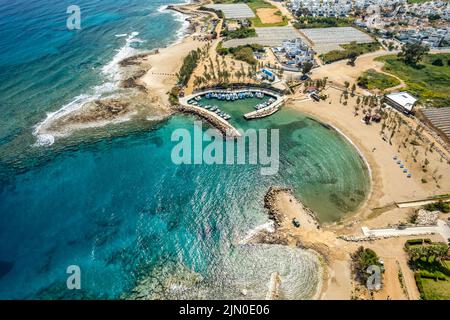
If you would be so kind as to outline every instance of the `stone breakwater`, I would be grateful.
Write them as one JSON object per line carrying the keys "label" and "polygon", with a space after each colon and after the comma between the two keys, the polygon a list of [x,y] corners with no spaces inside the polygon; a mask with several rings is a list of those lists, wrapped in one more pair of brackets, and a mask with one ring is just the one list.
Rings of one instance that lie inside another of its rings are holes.
{"label": "stone breakwater", "polygon": [[[291,243],[291,231],[294,227],[290,218],[281,207],[281,198],[286,196],[290,198],[294,198],[292,189],[278,186],[271,186],[269,189],[264,198],[264,207],[269,211],[267,211],[269,219],[274,222],[274,229],[272,232],[268,230],[262,230],[257,233],[248,240],[247,243],[275,244],[288,245]],[[300,209],[298,213],[299,215],[303,215],[308,218],[307,220],[311,221],[309,228],[320,229],[320,226],[316,215],[313,211],[297,201]],[[313,248],[315,245],[302,243],[299,242],[294,245],[301,248]]]}
{"label": "stone breakwater", "polygon": [[[269,189],[264,198],[264,207],[268,210],[269,218],[275,222],[276,226],[280,227],[287,220],[287,216],[280,210],[277,204],[279,195],[283,193],[293,196],[293,190],[290,188],[273,186],[269,188]],[[315,212],[305,206],[299,202],[302,208],[303,213],[309,216],[313,220],[315,225],[320,229],[320,225]]]}
{"label": "stone breakwater", "polygon": [[221,118],[216,114],[205,109],[200,108],[195,106],[191,106],[186,104],[180,104],[175,108],[179,111],[184,113],[193,114],[198,116],[205,120],[220,131],[226,138],[236,138],[242,136],[237,129],[225,120]]}
{"label": "stone breakwater", "polygon": [[285,220],[286,220],[286,216],[280,211],[277,205],[277,196],[281,193],[286,192],[291,193],[292,191],[290,188],[273,186],[269,188],[269,189],[264,198],[264,206],[268,211],[269,218],[275,222],[276,227],[280,227]]}

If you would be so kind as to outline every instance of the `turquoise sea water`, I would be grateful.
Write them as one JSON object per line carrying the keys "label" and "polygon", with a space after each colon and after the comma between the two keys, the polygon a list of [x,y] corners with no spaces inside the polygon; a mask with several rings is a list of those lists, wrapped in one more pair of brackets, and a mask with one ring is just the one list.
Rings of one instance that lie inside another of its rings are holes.
{"label": "turquoise sea water", "polygon": [[[244,288],[250,298],[263,298],[271,272],[279,270],[283,279],[282,292],[285,298],[312,298],[319,280],[316,257],[309,252],[276,246],[241,244],[248,231],[268,221],[263,205],[263,196],[271,185],[292,186],[297,197],[317,212],[323,222],[334,221],[358,207],[368,192],[368,175],[361,160],[353,148],[335,132],[314,120],[289,110],[283,110],[269,118],[247,122],[240,116],[251,108],[252,100],[237,103],[216,102],[233,117],[232,122],[240,128],[278,128],[280,132],[280,171],[274,176],[261,176],[258,165],[174,165],[169,157],[174,143],[169,140],[174,129],[184,128],[192,132],[195,118],[178,114],[154,127],[141,123],[109,127],[59,141],[49,147],[36,147],[32,129],[47,115],[72,102],[76,97],[94,94],[98,87],[111,81],[103,71],[123,48],[153,49],[175,41],[182,22],[174,15],[157,11],[163,3],[152,1],[79,1],[82,12],[82,31],[65,31],[65,10],[69,1],[0,1],[3,9],[0,13],[0,45],[3,49],[0,55],[0,237],[0,298],[120,298],[143,279],[152,279],[149,290],[154,298],[239,298]],[[66,290],[67,265],[79,265],[82,272],[82,291]],[[133,37],[144,41],[125,44],[132,32],[140,32]]]}

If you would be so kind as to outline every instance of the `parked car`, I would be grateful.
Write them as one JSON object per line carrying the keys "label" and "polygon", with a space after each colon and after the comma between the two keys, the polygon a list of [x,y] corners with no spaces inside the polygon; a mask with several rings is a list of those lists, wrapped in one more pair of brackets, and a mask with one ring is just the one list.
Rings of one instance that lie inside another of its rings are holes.
{"label": "parked car", "polygon": [[302,75],[300,78],[301,81],[304,81],[310,78],[309,77],[308,75]]}

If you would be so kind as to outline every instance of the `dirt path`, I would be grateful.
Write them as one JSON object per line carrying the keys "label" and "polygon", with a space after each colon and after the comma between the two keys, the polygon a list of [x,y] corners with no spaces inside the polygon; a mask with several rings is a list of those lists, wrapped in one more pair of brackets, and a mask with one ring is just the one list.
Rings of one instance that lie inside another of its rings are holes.
{"label": "dirt path", "polygon": [[292,14],[282,3],[275,1],[271,0],[267,0],[267,2],[271,4],[277,8],[282,14],[282,15],[287,17],[289,21],[289,26],[290,24],[290,20],[294,19],[293,15]]}
{"label": "dirt path", "polygon": [[420,298],[420,294],[418,290],[417,286],[415,282],[414,275],[413,271],[409,268],[405,260],[400,260],[399,262],[400,268],[402,272],[405,286],[408,293],[408,296],[410,300],[419,300]]}
{"label": "dirt path", "polygon": [[398,275],[399,270],[396,258],[382,258],[384,262],[385,270],[383,277],[383,282],[384,286],[383,290],[376,294],[378,296],[375,298],[382,300],[403,300],[407,299],[401,287]]}

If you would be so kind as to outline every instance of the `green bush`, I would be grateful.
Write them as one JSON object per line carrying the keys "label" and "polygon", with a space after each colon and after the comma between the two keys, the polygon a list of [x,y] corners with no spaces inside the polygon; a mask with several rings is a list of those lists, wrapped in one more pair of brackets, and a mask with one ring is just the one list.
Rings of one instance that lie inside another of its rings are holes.
{"label": "green bush", "polygon": [[192,50],[185,58],[183,61],[183,64],[179,71],[177,75],[179,84],[186,85],[188,82],[194,69],[197,67],[198,61],[200,58],[200,54],[199,50]]}
{"label": "green bush", "polygon": [[371,249],[360,246],[356,252],[352,255],[353,265],[354,269],[359,280],[363,283],[365,283],[369,275],[367,272],[368,267],[372,265],[376,265],[381,267],[379,260],[379,258],[375,252]]}
{"label": "green bush", "polygon": [[426,244],[430,244],[432,243],[431,239],[411,239],[406,241],[406,243],[409,245],[420,245],[425,243]]}
{"label": "green bush", "polygon": [[438,280],[444,280],[445,282],[446,278],[445,275],[439,272],[431,272],[427,270],[419,270],[418,272],[421,278],[424,278]]}
{"label": "green bush", "polygon": [[374,89],[384,90],[388,88],[393,87],[400,84],[400,81],[393,77],[376,71],[372,69],[366,71],[358,78],[357,83],[360,87],[371,90]]}
{"label": "green bush", "polygon": [[256,36],[256,32],[254,28],[252,28],[240,27],[239,29],[232,31],[228,31],[230,30],[226,29],[222,31],[222,35],[223,37],[227,37],[229,39],[240,39],[245,38],[252,37]]}
{"label": "green bush", "polygon": [[345,59],[348,59],[354,55],[358,56],[366,53],[375,51],[379,49],[381,45],[377,42],[360,44],[353,42],[349,44],[340,45],[345,50],[333,50],[327,53],[319,55],[320,57],[325,64]]}
{"label": "green bush", "polygon": [[232,54],[235,59],[247,62],[248,63],[253,65],[257,63],[257,61],[254,57],[253,52],[262,49],[262,46],[256,44],[246,45],[239,46],[231,48],[223,48],[221,43],[219,43],[216,50],[218,54],[222,55],[231,54]]}
{"label": "green bush", "polygon": [[446,202],[444,202],[441,200],[440,200],[437,202],[428,204],[424,206],[424,209],[430,211],[440,211],[444,213],[449,213],[450,211],[450,203]]}
{"label": "green bush", "polygon": [[421,277],[420,273],[416,272],[414,275],[415,280],[417,285],[417,287],[420,293],[420,297],[423,301],[425,298],[425,294],[422,281],[422,277]]}
{"label": "green bush", "polygon": [[432,65],[437,66],[444,66],[443,60],[440,58],[435,59],[432,63]]}
{"label": "green bush", "polygon": [[298,29],[311,28],[318,28],[339,27],[343,27],[350,26],[352,22],[352,19],[346,18],[340,18],[322,17],[302,16],[297,19],[297,22],[294,23],[294,27]]}

